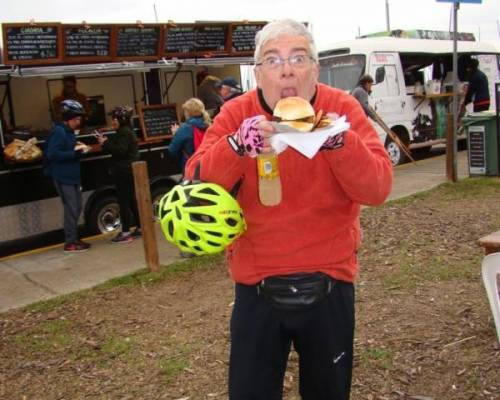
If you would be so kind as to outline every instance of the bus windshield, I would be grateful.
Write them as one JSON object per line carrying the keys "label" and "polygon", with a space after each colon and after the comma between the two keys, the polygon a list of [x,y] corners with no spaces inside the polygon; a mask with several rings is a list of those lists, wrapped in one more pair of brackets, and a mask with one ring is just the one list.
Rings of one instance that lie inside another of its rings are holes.
{"label": "bus windshield", "polygon": [[319,78],[320,82],[324,83],[337,88],[349,91],[353,90],[357,84],[359,79],[364,72],[365,69],[366,59],[364,55],[348,55],[344,56],[337,56],[320,60],[320,74]]}

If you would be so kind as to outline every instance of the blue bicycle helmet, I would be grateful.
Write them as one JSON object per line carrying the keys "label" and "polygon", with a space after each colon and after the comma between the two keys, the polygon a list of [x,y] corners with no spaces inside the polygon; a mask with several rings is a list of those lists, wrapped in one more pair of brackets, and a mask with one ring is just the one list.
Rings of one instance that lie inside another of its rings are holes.
{"label": "blue bicycle helmet", "polygon": [[62,116],[64,121],[66,121],[74,118],[83,116],[85,115],[85,111],[82,105],[78,101],[74,100],[67,99],[62,101],[59,106],[60,110]]}

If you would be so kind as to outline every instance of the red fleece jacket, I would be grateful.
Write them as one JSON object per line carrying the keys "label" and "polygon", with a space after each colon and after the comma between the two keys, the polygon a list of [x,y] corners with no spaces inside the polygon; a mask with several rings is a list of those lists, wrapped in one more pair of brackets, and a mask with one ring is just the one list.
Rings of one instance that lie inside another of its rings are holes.
{"label": "red fleece jacket", "polygon": [[322,150],[311,160],[289,147],[279,155],[279,168],[282,186],[282,201],[278,206],[268,207],[261,205],[258,196],[258,182],[256,160],[247,156],[239,156],[229,145],[226,136],[235,133],[243,120],[256,115],[265,115],[268,120],[272,116],[264,110],[255,89],[226,103],[212,125],[207,131],[201,146],[186,166],[186,176],[192,176],[196,165],[200,163],[202,181],[217,183],[230,190],[241,177],[242,182],[237,199],[242,208],[248,227],[247,231],[228,248],[227,253],[232,278],[238,283],[253,284],[268,276],[320,271],[340,280],[352,282],[355,278],[358,268],[356,253],[360,244],[360,230],[359,219],[360,205],[380,205],[390,193],[392,182],[392,166],[383,145],[358,102],[351,96],[340,90],[319,83],[313,105],[315,112],[336,113],[340,116],[346,115],[352,127],[345,135],[343,147],[333,150]]}

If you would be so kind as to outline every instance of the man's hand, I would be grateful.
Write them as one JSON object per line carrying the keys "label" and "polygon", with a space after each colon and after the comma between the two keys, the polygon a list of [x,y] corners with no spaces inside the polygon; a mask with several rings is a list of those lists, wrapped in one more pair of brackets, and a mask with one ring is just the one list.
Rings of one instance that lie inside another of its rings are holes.
{"label": "man's hand", "polygon": [[170,127],[171,132],[172,136],[173,134],[174,136],[179,128],[179,125],[175,123]]}
{"label": "man's hand", "polygon": [[243,155],[247,155],[251,157],[255,157],[261,153],[268,153],[272,151],[270,143],[270,139],[275,132],[275,130],[271,123],[262,115],[257,116],[245,119],[236,133],[228,138],[229,143],[238,154]]}

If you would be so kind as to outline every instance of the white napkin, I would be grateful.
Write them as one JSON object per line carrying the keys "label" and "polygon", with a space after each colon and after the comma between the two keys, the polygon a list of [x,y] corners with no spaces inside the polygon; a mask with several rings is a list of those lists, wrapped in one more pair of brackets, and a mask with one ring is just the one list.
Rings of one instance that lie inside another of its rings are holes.
{"label": "white napkin", "polygon": [[276,129],[277,133],[271,137],[271,146],[276,152],[278,154],[282,152],[289,146],[293,148],[310,159],[314,157],[321,147],[329,137],[333,137],[349,129],[350,127],[350,123],[346,121],[346,116],[344,115],[331,123],[329,126],[310,132],[303,133],[295,130],[289,126],[273,122]]}

